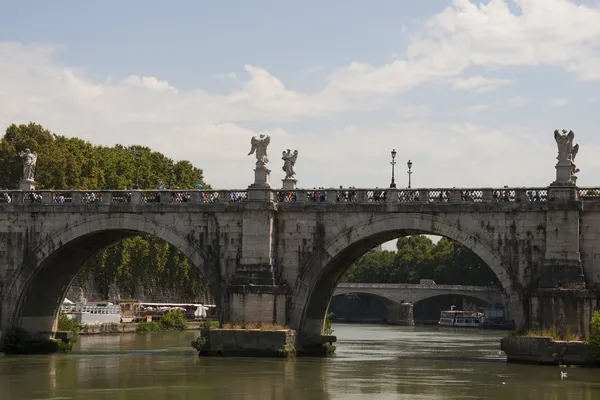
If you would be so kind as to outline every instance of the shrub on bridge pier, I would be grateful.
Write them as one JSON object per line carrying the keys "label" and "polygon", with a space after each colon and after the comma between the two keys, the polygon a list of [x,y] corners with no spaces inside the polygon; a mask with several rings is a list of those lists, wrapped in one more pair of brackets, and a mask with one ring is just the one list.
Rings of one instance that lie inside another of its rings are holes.
{"label": "shrub on bridge pier", "polygon": [[591,322],[592,331],[588,339],[588,343],[590,350],[592,356],[595,361],[600,363],[600,310],[594,312]]}

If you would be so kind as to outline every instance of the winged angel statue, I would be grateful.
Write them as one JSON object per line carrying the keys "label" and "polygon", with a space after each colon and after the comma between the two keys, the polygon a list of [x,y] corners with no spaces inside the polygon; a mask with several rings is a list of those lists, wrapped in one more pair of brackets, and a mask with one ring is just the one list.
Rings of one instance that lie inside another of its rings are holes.
{"label": "winged angel statue", "polygon": [[37,152],[31,152],[29,148],[24,149],[26,150],[20,152],[19,155],[23,162],[23,179],[33,181],[34,179],[35,170],[37,159]]}
{"label": "winged angel statue", "polygon": [[252,137],[251,142],[252,147],[248,155],[255,154],[257,160],[256,165],[257,168],[266,168],[266,165],[269,161],[267,155],[267,147],[270,142],[270,136],[262,133],[258,136]]}
{"label": "winged angel statue", "polygon": [[290,149],[287,149],[287,152],[285,151],[282,152],[282,159],[284,162],[282,169],[285,173],[285,179],[291,179],[295,177],[295,172],[293,168],[297,159],[298,155],[298,151],[296,150],[292,153]]}
{"label": "winged angel statue", "polygon": [[574,132],[571,130],[568,131],[564,129],[562,131],[556,130],[554,131],[554,135],[558,148],[558,164],[565,164],[570,165],[571,169],[571,175],[574,176],[579,170],[576,166],[574,162],[579,150],[579,144],[573,145],[574,136]]}

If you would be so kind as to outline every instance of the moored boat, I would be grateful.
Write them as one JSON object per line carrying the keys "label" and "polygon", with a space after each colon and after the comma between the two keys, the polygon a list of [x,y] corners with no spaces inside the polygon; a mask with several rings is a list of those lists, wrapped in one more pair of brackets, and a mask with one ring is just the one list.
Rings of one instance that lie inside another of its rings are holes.
{"label": "moored boat", "polygon": [[439,326],[455,327],[468,328],[479,328],[483,322],[484,318],[483,313],[478,312],[474,311],[470,311],[456,310],[455,306],[451,306],[451,310],[442,311],[440,315],[440,319],[438,323]]}

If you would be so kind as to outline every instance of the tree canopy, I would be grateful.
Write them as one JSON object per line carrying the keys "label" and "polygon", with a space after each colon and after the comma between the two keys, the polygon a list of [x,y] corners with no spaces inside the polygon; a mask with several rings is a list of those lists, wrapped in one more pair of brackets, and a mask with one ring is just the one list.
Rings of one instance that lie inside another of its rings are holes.
{"label": "tree canopy", "polygon": [[[160,180],[168,187],[170,182],[172,188],[192,188],[198,183],[210,188],[204,181],[202,170],[193,166],[189,161],[175,161],[146,147],[117,145],[110,147],[95,145],[77,138],[69,138],[54,134],[35,122],[24,125],[10,125],[0,141],[0,172],[0,188],[14,189],[18,188],[22,173],[22,161],[17,154],[27,147],[38,154],[35,180],[37,189],[60,189],[64,190],[93,189],[121,190],[133,188],[138,177],[140,189],[156,189]],[[206,283],[199,270],[191,267],[188,261],[176,248],[155,237],[145,235],[126,239],[104,250],[87,261],[76,281],[81,284],[91,281],[104,298],[108,298],[111,288],[117,288],[121,296],[130,297],[152,296],[158,290],[179,298],[172,300],[192,300],[205,297],[208,291]],[[135,157],[139,154],[139,165]]]}
{"label": "tree canopy", "polygon": [[397,242],[397,251],[381,251],[371,250],[354,263],[345,274],[343,278],[344,282],[385,283],[419,283],[421,279],[431,279],[440,284],[455,284],[485,286],[491,285],[500,287],[498,280],[493,271],[472,251],[459,243],[447,238],[442,238],[436,243],[427,237],[422,235],[400,237]]}

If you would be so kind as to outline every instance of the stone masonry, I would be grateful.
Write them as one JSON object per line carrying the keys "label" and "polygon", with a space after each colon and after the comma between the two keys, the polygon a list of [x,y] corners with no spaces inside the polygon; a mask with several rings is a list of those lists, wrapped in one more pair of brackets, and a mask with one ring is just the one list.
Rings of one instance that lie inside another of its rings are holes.
{"label": "stone masonry", "polygon": [[[313,338],[321,335],[328,304],[339,279],[354,261],[371,248],[402,235],[427,234],[446,236],[470,248],[494,271],[501,284],[508,316],[520,327],[550,325],[558,321],[585,332],[590,309],[596,307],[597,289],[600,285],[600,199],[592,189],[550,187],[534,189],[469,189],[469,193],[478,193],[477,199],[464,200],[459,189],[437,190],[385,190],[384,202],[373,198],[373,190],[354,189],[351,195],[332,189],[317,194],[304,190],[285,191],[262,188],[243,191],[190,191],[189,201],[177,202],[178,195],[163,191],[158,202],[147,201],[144,192],[97,192],[98,203],[85,203],[86,192],[71,192],[63,194],[69,201],[56,204],[53,192],[3,192],[11,201],[0,204],[0,329],[18,326],[36,332],[49,332],[56,329],[56,318],[62,298],[85,260],[100,250],[126,237],[141,234],[150,234],[169,242],[185,254],[193,265],[202,269],[211,285],[221,322],[259,322],[284,324],[298,331],[299,337]],[[543,196],[533,202],[526,194],[530,190],[543,191]],[[497,201],[496,191],[510,192],[505,201]],[[437,201],[438,193],[448,193],[448,199]]]}

